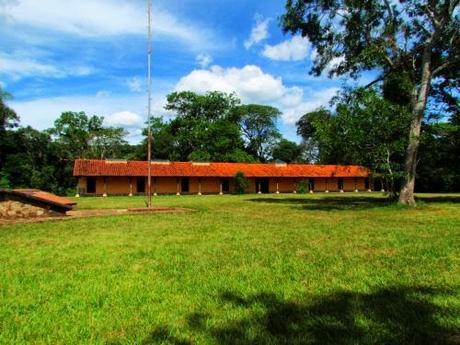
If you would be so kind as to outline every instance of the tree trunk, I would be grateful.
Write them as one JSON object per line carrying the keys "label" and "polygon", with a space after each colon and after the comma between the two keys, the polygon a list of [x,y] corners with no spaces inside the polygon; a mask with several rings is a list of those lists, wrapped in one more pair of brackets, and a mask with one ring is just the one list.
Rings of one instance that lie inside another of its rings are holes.
{"label": "tree trunk", "polygon": [[420,133],[426,105],[428,93],[431,81],[431,62],[432,48],[431,44],[427,44],[424,50],[422,60],[422,74],[420,87],[415,86],[413,92],[412,117],[409,135],[409,141],[406,153],[405,166],[405,182],[401,190],[399,198],[399,203],[407,205],[415,205],[414,191],[417,160],[417,153],[420,141]]}

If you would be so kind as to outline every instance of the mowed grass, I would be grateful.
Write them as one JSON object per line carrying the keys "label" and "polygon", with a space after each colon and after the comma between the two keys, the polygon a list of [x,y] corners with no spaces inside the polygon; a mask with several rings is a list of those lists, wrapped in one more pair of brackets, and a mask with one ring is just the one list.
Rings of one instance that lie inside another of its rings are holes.
{"label": "mowed grass", "polygon": [[[155,205],[193,208],[197,212],[99,217],[0,227],[0,344],[74,344],[78,343],[99,344],[458,344],[460,340],[460,195],[423,195],[417,208],[405,208],[391,205],[379,194],[330,194],[308,195],[182,196],[161,196],[153,199]],[[142,207],[145,199],[139,197],[77,198],[79,209]]]}

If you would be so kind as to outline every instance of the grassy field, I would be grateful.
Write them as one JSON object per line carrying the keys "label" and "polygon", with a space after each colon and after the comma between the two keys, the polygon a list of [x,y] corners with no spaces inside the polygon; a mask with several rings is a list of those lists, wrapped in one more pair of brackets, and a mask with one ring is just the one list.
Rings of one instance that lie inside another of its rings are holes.
{"label": "grassy field", "polygon": [[[167,196],[153,198],[156,205],[194,208],[196,212],[171,214],[133,215],[89,218],[0,227],[0,344],[38,343],[61,344],[87,343],[96,344],[460,344],[460,195],[424,195],[417,208],[404,208],[388,204],[381,194],[331,194],[325,195]],[[78,198],[78,209],[141,207],[145,204],[143,197]]]}

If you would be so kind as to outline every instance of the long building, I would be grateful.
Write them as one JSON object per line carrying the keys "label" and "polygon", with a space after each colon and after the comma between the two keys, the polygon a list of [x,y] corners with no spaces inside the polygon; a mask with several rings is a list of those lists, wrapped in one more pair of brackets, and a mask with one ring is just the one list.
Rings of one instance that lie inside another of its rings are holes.
{"label": "long building", "polygon": [[[247,193],[295,193],[301,186],[311,192],[338,192],[361,191],[370,190],[369,179],[369,170],[361,166],[319,165],[307,164],[263,163],[216,163],[153,161],[151,165],[151,173],[152,179],[151,190],[152,194],[222,194],[233,193],[235,188],[234,177],[238,172],[242,172],[248,181]],[[78,179],[77,190],[77,195],[141,195],[146,193],[148,168],[148,161],[98,160],[79,159],[75,161],[73,175]]]}

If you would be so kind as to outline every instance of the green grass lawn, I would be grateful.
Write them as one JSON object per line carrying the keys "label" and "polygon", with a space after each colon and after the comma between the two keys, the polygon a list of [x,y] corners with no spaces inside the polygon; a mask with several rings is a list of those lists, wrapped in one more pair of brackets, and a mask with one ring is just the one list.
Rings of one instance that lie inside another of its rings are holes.
{"label": "green grass lawn", "polygon": [[[14,225],[0,227],[0,344],[38,343],[61,344],[87,343],[98,344],[447,344],[460,344],[460,195],[423,195],[417,208],[405,208],[387,204],[380,194],[330,194],[308,195],[182,196],[154,197],[154,205],[188,207],[198,210],[189,213],[129,215]],[[78,209],[142,207],[145,199],[138,197],[78,198]]]}

